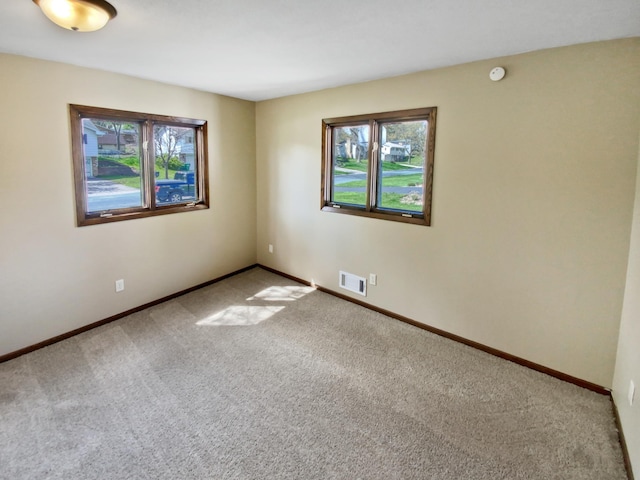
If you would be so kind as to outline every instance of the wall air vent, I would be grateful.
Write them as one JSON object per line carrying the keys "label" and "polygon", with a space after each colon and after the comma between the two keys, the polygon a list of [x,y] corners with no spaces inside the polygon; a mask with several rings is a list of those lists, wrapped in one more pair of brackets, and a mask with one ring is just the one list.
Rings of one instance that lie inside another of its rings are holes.
{"label": "wall air vent", "polygon": [[339,286],[344,289],[357,293],[361,295],[366,296],[366,279],[340,270],[339,275]]}

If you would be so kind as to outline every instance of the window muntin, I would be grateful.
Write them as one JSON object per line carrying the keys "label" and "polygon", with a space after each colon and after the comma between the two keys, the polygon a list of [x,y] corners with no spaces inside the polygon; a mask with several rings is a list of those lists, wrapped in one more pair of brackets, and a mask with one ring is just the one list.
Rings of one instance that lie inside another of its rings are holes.
{"label": "window muntin", "polygon": [[208,208],[206,140],[207,121],[71,105],[72,148],[75,180],[77,225],[81,226],[162,214],[182,212],[197,209]]}
{"label": "window muntin", "polygon": [[[322,210],[427,225],[431,224],[431,198],[435,136],[436,107],[425,108],[323,120],[323,165]],[[366,158],[361,157],[366,151]]]}

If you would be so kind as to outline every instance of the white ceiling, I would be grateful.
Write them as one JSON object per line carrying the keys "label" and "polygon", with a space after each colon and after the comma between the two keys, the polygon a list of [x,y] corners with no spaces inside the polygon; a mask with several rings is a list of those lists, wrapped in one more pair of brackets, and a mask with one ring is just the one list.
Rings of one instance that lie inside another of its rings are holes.
{"label": "white ceiling", "polygon": [[233,0],[111,0],[119,15],[102,30],[94,33],[78,33],[65,30],[52,24],[31,0],[0,0],[0,51],[112,71],[250,100],[261,100],[484,59],[559,46],[640,35],[640,0]]}

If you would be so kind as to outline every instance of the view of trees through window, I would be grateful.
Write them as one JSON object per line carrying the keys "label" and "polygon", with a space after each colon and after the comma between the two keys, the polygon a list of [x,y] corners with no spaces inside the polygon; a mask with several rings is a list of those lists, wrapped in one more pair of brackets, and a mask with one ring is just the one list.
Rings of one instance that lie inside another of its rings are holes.
{"label": "view of trees through window", "polygon": [[140,142],[141,136],[140,125],[135,122],[108,120],[97,118],[83,118],[82,126],[87,194],[87,212],[96,212],[122,208],[141,207],[143,204],[140,153]]}
{"label": "view of trees through window", "polygon": [[368,160],[369,140],[369,125],[355,126],[335,127],[334,132],[333,156],[334,160],[334,201],[349,204],[365,206],[366,202]]}
{"label": "view of trees through window", "polygon": [[378,195],[377,204],[382,208],[422,212],[423,207],[424,173],[426,141],[427,120],[380,124],[380,157],[381,174],[378,178]]}
{"label": "view of trees through window", "polygon": [[171,175],[175,176],[176,171],[189,171],[194,169],[193,158],[193,148],[194,128],[177,127],[159,124],[161,125],[154,125],[154,142],[155,164],[156,170],[166,179],[172,178]]}
{"label": "view of trees through window", "polygon": [[[404,122],[380,123],[379,128],[378,154],[380,171],[377,187],[377,205],[382,208],[422,212],[427,120]],[[370,140],[370,129],[368,125],[335,127],[334,132],[333,157],[334,161],[333,176],[333,202],[365,206],[367,190],[368,153]]]}
{"label": "view of trees through window", "polygon": [[72,143],[76,189],[76,207],[79,225],[129,219],[140,216],[176,213],[185,209],[208,207],[208,191],[206,187],[206,121],[90,107],[71,105]]}
{"label": "view of trees through window", "polygon": [[[87,212],[101,212],[116,209],[144,206],[141,152],[141,125],[134,121],[120,121],[95,118],[83,118],[82,122],[85,165],[85,175],[87,179]],[[158,124],[153,126],[154,172],[154,187],[157,203],[173,204],[191,200],[197,197],[197,188],[194,180],[197,167],[194,154],[195,128]]]}
{"label": "view of trees through window", "polygon": [[422,108],[374,114],[365,114],[323,120],[323,150],[322,209],[326,211],[379,218],[425,225],[431,225],[431,203],[435,134],[436,107]]}

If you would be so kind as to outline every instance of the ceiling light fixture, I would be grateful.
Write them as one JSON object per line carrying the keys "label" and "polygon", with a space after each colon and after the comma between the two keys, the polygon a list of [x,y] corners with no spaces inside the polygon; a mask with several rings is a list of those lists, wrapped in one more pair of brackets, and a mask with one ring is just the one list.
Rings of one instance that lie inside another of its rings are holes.
{"label": "ceiling light fixture", "polygon": [[89,32],[98,30],[105,26],[107,22],[117,15],[116,9],[110,4],[103,0],[33,0],[41,9],[46,16],[54,23],[66,29],[82,32]]}

